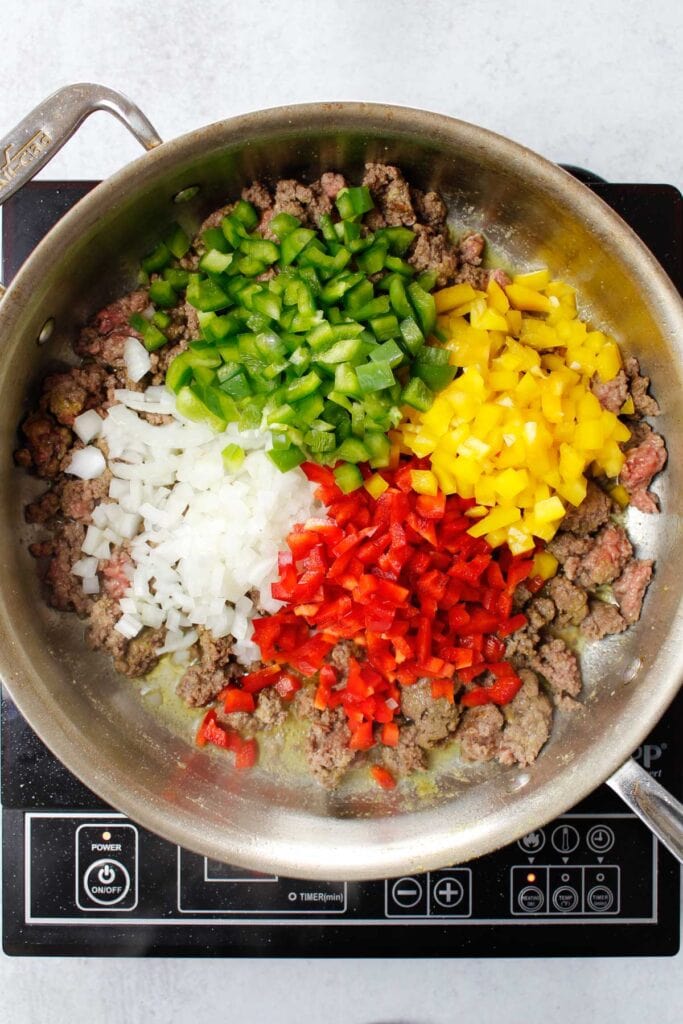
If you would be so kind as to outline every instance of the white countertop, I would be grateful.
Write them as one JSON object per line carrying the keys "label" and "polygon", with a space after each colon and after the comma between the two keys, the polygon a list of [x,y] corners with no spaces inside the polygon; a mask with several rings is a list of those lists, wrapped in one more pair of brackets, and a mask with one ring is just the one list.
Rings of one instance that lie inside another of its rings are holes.
{"label": "white countertop", "polygon": [[[497,130],[555,160],[586,166],[610,180],[670,182],[683,189],[683,135],[681,123],[683,9],[677,0],[602,0],[499,2],[495,0],[289,0],[166,2],[23,0],[4,13],[0,42],[3,94],[0,109],[0,136],[53,89],[74,81],[96,81],[124,91],[143,108],[164,139],[237,113],[290,102],[339,99],[384,101],[440,111]],[[144,1021],[148,1024],[209,1020],[274,1021],[291,1024],[324,1018],[328,1024],[443,1024],[456,1019],[532,1024],[656,1021],[665,1024],[680,1020],[683,955],[674,959],[486,961],[267,961],[0,959],[0,1018],[14,1024]],[[138,154],[138,146],[112,118],[95,114],[54,161],[43,177],[93,178],[106,176]]]}

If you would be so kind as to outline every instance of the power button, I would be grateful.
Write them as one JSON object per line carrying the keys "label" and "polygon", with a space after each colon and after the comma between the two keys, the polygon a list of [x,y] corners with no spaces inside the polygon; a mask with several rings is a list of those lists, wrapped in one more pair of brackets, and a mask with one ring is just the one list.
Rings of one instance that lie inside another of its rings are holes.
{"label": "power button", "polygon": [[108,910],[119,912],[133,910],[137,904],[137,882],[138,830],[133,824],[105,821],[101,823],[81,825],[76,831],[76,884],[77,906],[83,911]]}

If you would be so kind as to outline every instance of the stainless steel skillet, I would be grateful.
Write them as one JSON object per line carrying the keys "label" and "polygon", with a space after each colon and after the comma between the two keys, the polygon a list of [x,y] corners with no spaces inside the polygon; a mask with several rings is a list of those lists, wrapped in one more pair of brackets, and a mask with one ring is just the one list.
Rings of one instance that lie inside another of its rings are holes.
{"label": "stainless steel skillet", "polygon": [[[514,143],[464,122],[411,109],[365,104],[317,104],[263,111],[215,124],[163,144],[139,110],[122,97],[100,86],[78,85],[57,92],[0,143],[0,203],[42,167],[91,111],[107,108],[127,124],[149,152],[94,189],[45,237],[0,301],[0,673],[22,713],[55,754],[103,799],[169,840],[222,861],[289,876],[356,879],[408,874],[473,858],[512,841],[562,813],[606,779],[680,858],[683,853],[681,808],[629,758],[676,695],[683,673],[683,576],[679,560],[683,530],[679,501],[683,480],[683,305],[673,285],[638,238],[590,191],[559,168]],[[643,553],[658,560],[642,621],[626,634],[594,647],[585,661],[586,699],[582,712],[558,717],[552,739],[531,769],[479,766],[465,772],[455,758],[442,760],[419,794],[407,789],[387,794],[354,788],[329,795],[304,782],[296,772],[232,774],[223,761],[198,750],[138,701],[130,684],[84,647],[82,626],[74,617],[58,616],[44,606],[26,548],[21,515],[26,483],[12,463],[17,427],[31,391],[53,362],[67,357],[72,333],[89,315],[132,285],[137,261],[167,223],[178,218],[189,228],[254,177],[313,176],[332,167],[354,176],[368,158],[398,163],[414,183],[439,189],[450,204],[454,226],[482,229],[499,255],[517,266],[546,265],[579,288],[586,314],[616,335],[625,349],[641,356],[664,412],[658,424],[669,446],[669,467],[659,486],[664,512],[658,517],[633,517],[629,527]]]}

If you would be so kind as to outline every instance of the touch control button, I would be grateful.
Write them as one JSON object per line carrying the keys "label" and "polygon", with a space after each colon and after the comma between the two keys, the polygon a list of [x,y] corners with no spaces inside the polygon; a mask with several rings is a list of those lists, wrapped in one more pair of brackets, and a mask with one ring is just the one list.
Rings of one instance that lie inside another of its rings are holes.
{"label": "touch control button", "polygon": [[603,885],[595,885],[588,893],[586,898],[589,908],[596,912],[606,912],[610,910],[614,901],[614,897],[610,889]]}
{"label": "touch control button", "polygon": [[573,911],[577,908],[579,901],[579,894],[572,886],[562,886],[553,893],[552,900],[554,907],[562,913],[569,913]]}
{"label": "touch control button", "polygon": [[443,877],[433,886],[433,895],[434,899],[439,906],[448,909],[452,909],[462,902],[464,895],[464,888],[460,880],[454,877]]}
{"label": "touch control button", "polygon": [[408,909],[415,907],[420,900],[423,894],[422,884],[418,879],[409,877],[404,877],[395,882],[391,891],[391,895],[394,902],[399,908]]}
{"label": "touch control button", "polygon": [[536,886],[530,885],[522,889],[518,894],[517,901],[520,908],[527,913],[537,913],[543,909],[544,901],[544,895],[541,889]]}
{"label": "touch control button", "polygon": [[123,901],[126,897],[130,889],[130,876],[127,870],[119,861],[111,859],[102,859],[92,863],[86,871],[83,880],[84,890],[92,901],[103,906],[113,906]]}

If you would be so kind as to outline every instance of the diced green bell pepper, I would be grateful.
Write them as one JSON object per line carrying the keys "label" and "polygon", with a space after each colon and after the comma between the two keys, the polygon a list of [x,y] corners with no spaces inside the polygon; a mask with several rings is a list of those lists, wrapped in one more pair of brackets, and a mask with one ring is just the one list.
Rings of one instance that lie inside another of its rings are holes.
{"label": "diced green bell pepper", "polygon": [[391,368],[388,362],[369,362],[356,367],[355,371],[361,391],[364,394],[379,391],[390,387],[394,385],[395,379]]}
{"label": "diced green bell pepper", "polygon": [[432,295],[422,288],[418,282],[412,282],[407,289],[410,300],[414,309],[416,318],[425,337],[429,335],[433,329],[436,323],[436,310],[435,301]]}
{"label": "diced green bell pepper", "polygon": [[363,478],[361,473],[357,466],[346,462],[338,466],[332,471],[336,482],[341,491],[346,494],[353,492],[363,485]]}
{"label": "diced green bell pepper", "polygon": [[427,385],[418,377],[413,377],[408,383],[404,389],[401,396],[401,402],[414,408],[422,412],[428,411],[432,404],[434,397],[433,393]]}

